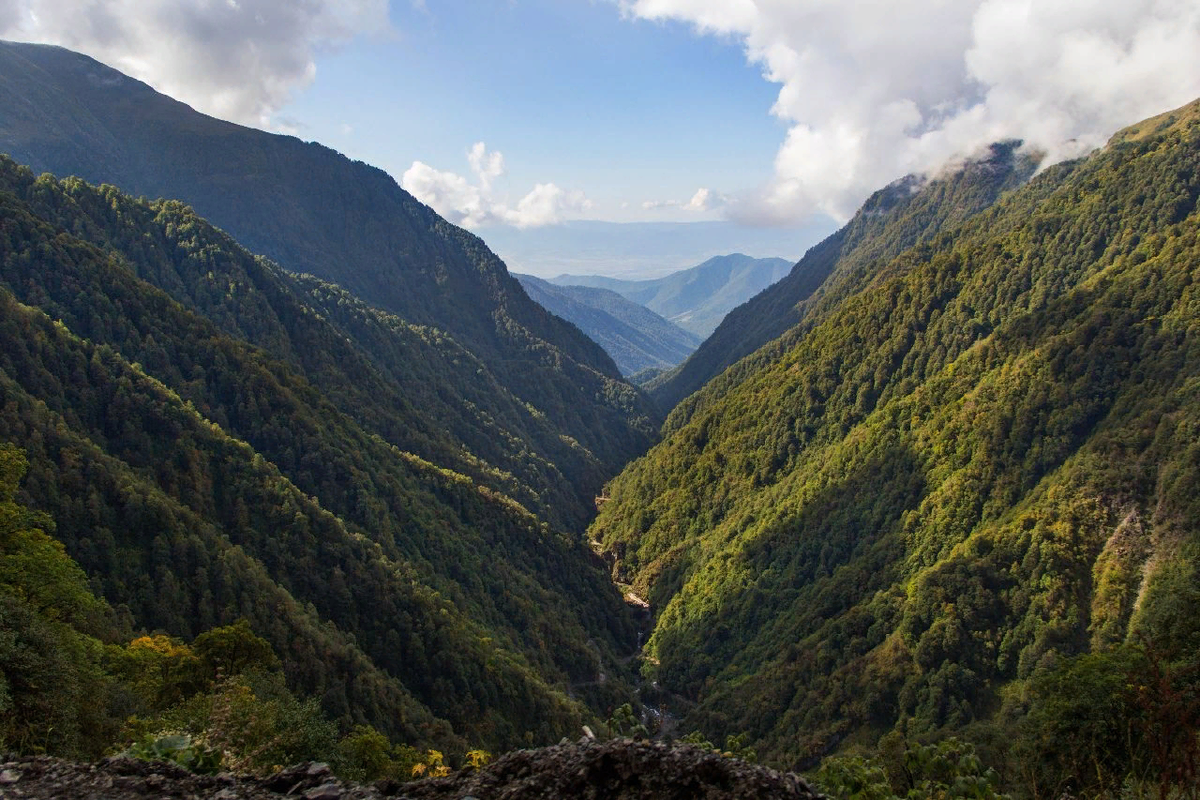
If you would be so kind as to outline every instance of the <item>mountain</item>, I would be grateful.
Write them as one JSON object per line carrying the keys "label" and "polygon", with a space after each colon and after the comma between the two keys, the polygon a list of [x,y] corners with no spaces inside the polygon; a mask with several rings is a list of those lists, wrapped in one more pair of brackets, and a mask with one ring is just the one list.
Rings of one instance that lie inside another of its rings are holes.
{"label": "mountain", "polygon": [[580,286],[557,286],[534,276],[516,275],[531,298],[556,315],[571,322],[604,348],[624,375],[630,376],[648,369],[665,369],[680,363],[701,343],[699,337],[666,320],[643,306],[628,300],[615,292],[603,289]]}
{"label": "mountain", "polygon": [[[484,366],[442,332],[405,323],[363,305],[335,286],[290,274],[250,254],[179,202],[134,200],[116,189],[34,174],[6,159],[0,159],[0,439],[20,447],[29,469],[18,496],[23,505],[50,515],[44,524],[105,601],[125,617],[124,630],[158,630],[187,641],[242,618],[278,655],[291,688],[313,698],[345,729],[366,722],[405,743],[465,749],[463,742],[497,748],[558,739],[627,695],[618,658],[632,646],[633,628],[624,604],[579,536],[545,523],[512,498],[531,476],[555,471],[519,440],[495,445],[529,462],[526,478],[505,472],[465,449],[455,437],[483,425],[499,440],[516,434],[471,405],[494,393],[492,409],[521,403],[504,395]],[[462,396],[442,406],[406,387],[422,382]],[[388,371],[375,367],[387,347],[397,354]],[[15,574],[0,568],[0,589]],[[25,662],[8,660],[10,677]]]}
{"label": "mountain", "polygon": [[632,281],[599,276],[560,275],[550,281],[559,286],[577,285],[607,289],[648,308],[702,338],[709,336],[729,311],[738,306],[787,274],[792,263],[780,258],[755,259],[739,253],[711,258],[699,265],[657,279]]}
{"label": "mountain", "polygon": [[760,755],[775,763],[806,765],[838,748],[894,752],[898,740],[966,736],[980,742],[1001,773],[1033,796],[1099,796],[1127,785],[1180,786],[1198,721],[1193,700],[1200,660],[1200,626],[1190,609],[1200,594],[1200,450],[1200,328],[1196,323],[1200,262],[1200,106],[1200,102],[1121,132],[1087,159],[1055,165],[1007,192],[1020,172],[1009,148],[915,192],[898,186],[877,197],[825,248],[840,251],[821,287],[790,328],[705,387],[669,419],[664,440],[615,479],[591,534],[610,560],[615,576],[649,601],[654,613],[645,669],[677,702],[683,729],[744,733]]}
{"label": "mountain", "polygon": [[574,275],[601,274],[633,280],[662,276],[690,268],[717,253],[780,253],[793,260],[837,229],[832,219],[822,217],[800,227],[756,227],[723,220],[688,222],[612,222],[593,220],[569,220],[558,224],[520,229],[511,226],[497,225],[481,229],[480,234],[513,271],[545,276],[567,272]]}
{"label": "mountain", "polygon": [[[0,150],[35,170],[118,186],[129,194],[182,200],[253,252],[267,257],[287,270],[337,284],[362,301],[413,326],[425,326],[446,334],[468,356],[486,366],[492,381],[520,407],[533,408],[547,435],[533,451],[540,472],[562,471],[574,497],[558,518],[580,524],[591,514],[591,501],[601,481],[649,445],[657,421],[650,404],[622,380],[616,366],[597,344],[529,299],[501,262],[477,237],[448,223],[402,190],[389,175],[317,144],[237,126],[201,114],[85,56],[58,47],[0,43]],[[367,347],[376,369],[389,370],[385,357]],[[472,440],[470,451],[485,446]],[[433,392],[448,399],[454,392]]]}
{"label": "mountain", "polygon": [[[315,722],[299,731],[374,729],[397,742],[460,754],[470,746],[500,749],[556,740],[632,698],[623,663],[635,640],[633,621],[581,534],[603,482],[655,437],[656,413],[594,342],[532,301],[479,239],[444,222],[380,172],[320,147],[207,118],[85,57],[58,48],[3,43],[0,47],[0,146],[45,170],[80,173],[107,185],[41,175],[0,157],[0,563],[0,705],[15,712],[0,723],[0,745],[97,754],[132,739],[122,719],[169,721],[203,706],[188,653],[193,644],[242,623],[274,655],[287,686],[243,687],[277,714],[290,690]],[[174,695],[146,689],[146,652],[185,663],[147,671],[176,686]],[[36,595],[62,583],[88,612],[76,621],[57,595],[37,606]],[[189,196],[222,220],[223,231],[182,201],[136,199],[114,183],[146,196]],[[8,525],[10,504],[29,509],[36,523]],[[253,254],[227,232],[235,229],[279,260]],[[50,672],[26,675],[35,654]]]}
{"label": "mountain", "polygon": [[[941,230],[989,207],[1001,194],[1022,184],[1036,169],[1036,160],[1018,151],[1019,142],[995,145],[984,157],[968,161],[961,171],[926,182],[914,177],[905,178],[873,194],[848,224],[812,248],[780,281],[729,313],[689,360],[646,385],[659,407],[668,411],[740,359],[775,339],[804,319],[814,305],[833,306],[872,272],[873,265],[937,234]],[[836,281],[826,282],[837,273]]]}

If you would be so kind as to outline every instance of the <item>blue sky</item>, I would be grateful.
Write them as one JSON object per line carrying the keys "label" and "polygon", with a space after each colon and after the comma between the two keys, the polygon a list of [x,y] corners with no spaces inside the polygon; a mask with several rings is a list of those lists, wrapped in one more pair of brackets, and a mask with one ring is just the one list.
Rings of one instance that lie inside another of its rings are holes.
{"label": "blue sky", "polygon": [[933,175],[1000,139],[1020,138],[1051,162],[1088,153],[1124,126],[1200,97],[1200,4],[1193,0],[521,0],[4,0],[0,0],[0,37],[60,44],[86,53],[214,116],[316,140],[386,169],[406,188],[452,221],[477,229],[536,231],[570,220],[593,219],[628,222],[721,221],[731,230],[800,229],[820,220],[847,220],[870,193],[906,173]]}
{"label": "blue sky", "polygon": [[774,152],[786,133],[786,126],[768,113],[777,93],[732,37],[701,37],[681,22],[653,22],[625,17],[615,3],[532,0],[488,2],[448,0],[417,8],[405,3],[391,5],[392,36],[368,36],[341,51],[318,57],[316,80],[276,113],[304,138],[314,138],[401,177],[415,159],[440,169],[469,175],[467,153],[477,141],[503,154],[506,173],[497,180],[497,192],[518,199],[540,182],[583,191],[592,205],[586,217],[614,220],[712,219],[718,214],[643,208],[643,202],[689,201],[702,186],[728,191],[769,180]]}

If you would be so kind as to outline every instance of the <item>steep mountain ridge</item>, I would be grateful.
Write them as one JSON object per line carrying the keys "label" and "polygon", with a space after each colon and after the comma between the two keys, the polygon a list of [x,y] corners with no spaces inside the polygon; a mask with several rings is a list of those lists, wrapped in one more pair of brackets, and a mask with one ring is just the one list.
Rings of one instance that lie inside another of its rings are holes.
{"label": "steep mountain ridge", "polygon": [[815,306],[833,307],[870,277],[876,265],[989,207],[1004,193],[1026,182],[1037,166],[1037,156],[1022,153],[1017,142],[993,145],[983,157],[967,160],[960,169],[927,181],[909,175],[872,195],[846,226],[809,250],[785,277],[731,312],[688,360],[646,386],[661,409],[668,412],[739,360],[771,342],[805,319]]}
{"label": "steep mountain ridge", "polygon": [[553,313],[573,323],[608,352],[624,375],[631,376],[646,370],[665,369],[680,363],[700,344],[701,339],[646,308],[610,290],[586,286],[556,285],[533,276],[517,275],[518,279],[530,297]]}
{"label": "steep mountain ridge", "polygon": [[712,733],[747,730],[761,753],[781,763],[806,764],[846,742],[871,743],[890,730],[912,737],[971,731],[987,738],[1000,759],[1018,738],[1006,724],[1047,711],[1028,692],[1072,657],[1144,640],[1163,652],[1194,653],[1195,622],[1177,615],[1200,590],[1196,501],[1200,472],[1196,441],[1200,355],[1195,288],[1200,255],[1200,102],[1115,136],[1109,147],[1085,160],[1049,167],[1021,189],[999,194],[1000,181],[964,173],[990,208],[963,207],[943,183],[948,209],[926,201],[925,227],[914,216],[907,246],[863,239],[877,257],[842,263],[800,323],[709,385],[671,418],[666,439],[610,483],[606,504],[591,531],[622,577],[656,609],[647,655],[658,682],[692,702],[686,720]]}
{"label": "steep mountain ridge", "polygon": [[[350,372],[321,376],[314,361],[282,344],[292,322],[310,348],[340,339],[273,266],[256,260],[177,203],[135,201],[112,189],[38,177],[6,160],[0,166],[0,262],[4,287],[1,437],[24,448],[30,465],[23,500],[53,515],[58,537],[111,603],[126,608],[137,624],[187,637],[244,615],[281,655],[293,685],[324,699],[327,712],[347,723],[364,720],[405,741],[438,743],[477,740],[498,748],[572,731],[591,713],[564,689],[575,681],[594,685],[597,670],[628,644],[632,629],[620,600],[577,537],[551,529],[488,483],[504,484],[493,468],[456,450],[452,436],[413,436],[409,442],[480,473],[475,481],[403,450],[354,418],[352,395],[317,389],[321,381],[372,379],[369,360],[352,348],[325,352]],[[262,340],[280,356],[241,341],[136,275],[134,264],[231,328]],[[316,284],[339,304],[356,308],[324,284]],[[584,691],[621,694],[616,677],[606,688]],[[316,376],[311,384],[296,365]]]}
{"label": "steep mountain ridge", "polygon": [[[337,406],[386,439],[429,460],[468,475],[521,501],[546,519],[577,530],[591,515],[591,489],[605,478],[604,463],[625,448],[638,447],[637,433],[584,405],[568,412],[582,417],[574,426],[590,431],[583,443],[597,449],[598,455],[564,438],[537,408],[548,408],[544,398],[535,407],[513,396],[497,379],[492,368],[442,333],[414,326],[371,308],[339,288],[312,279],[289,276],[270,263],[255,259],[180,203],[141,204],[111,188],[98,190],[77,180],[62,183],[62,192],[46,203],[36,191],[25,192],[43,216],[118,255],[145,278],[214,322],[227,334],[250,341],[299,370]],[[633,406],[629,418],[645,430],[650,421]],[[4,172],[8,189],[20,192],[12,169]],[[589,375],[571,374],[569,362],[563,372],[583,387]],[[122,248],[133,248],[133,259],[122,254]]]}
{"label": "steep mountain ridge", "polygon": [[[520,402],[535,406],[558,431],[593,452],[603,472],[612,473],[650,443],[654,412],[636,391],[624,384],[615,365],[598,345],[530,300],[501,262],[477,237],[448,223],[402,190],[388,174],[313,143],[242,127],[207,117],[89,58],[58,47],[0,43],[0,150],[35,169],[118,186],[130,194],[183,200],[252,251],[267,256],[286,269],[336,283],[368,303],[411,324],[437,328],[489,366],[495,381]],[[597,487],[582,486],[581,497]]]}

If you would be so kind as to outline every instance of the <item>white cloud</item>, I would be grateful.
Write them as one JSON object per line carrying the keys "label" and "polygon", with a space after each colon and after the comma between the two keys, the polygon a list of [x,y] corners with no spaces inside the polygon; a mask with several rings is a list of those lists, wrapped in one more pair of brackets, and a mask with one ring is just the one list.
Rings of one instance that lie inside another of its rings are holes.
{"label": "white cloud", "polygon": [[792,221],[816,211],[847,218],[871,191],[908,172],[929,171],[988,142],[1018,137],[1047,151],[1052,160],[1073,156],[1099,145],[1117,128],[1186,103],[1200,95],[1200,3],[1190,0],[950,0],[690,0],[620,0],[627,14],[647,19],[684,21],[702,32],[736,39],[767,79],[781,86],[772,112],[791,126],[775,157],[773,180],[752,201],[741,204],[736,213],[763,221]]}
{"label": "white cloud", "polygon": [[493,180],[503,175],[505,170],[503,154],[497,151],[488,153],[484,142],[477,142],[468,153],[468,162],[479,180],[481,186],[484,191],[489,191]]}
{"label": "white cloud", "polygon": [[454,173],[440,171],[420,161],[415,161],[402,176],[401,186],[419,200],[425,203],[451,222],[468,227],[476,227],[492,220],[489,204],[484,202],[481,187],[471,184],[463,177]]}
{"label": "white cloud", "polygon": [[717,205],[722,203],[723,199],[720,195],[715,194],[708,189],[703,187],[698,189],[691,199],[683,207],[685,210],[701,212],[710,210]]}
{"label": "white cloud", "polygon": [[498,212],[503,221],[520,228],[542,226],[560,222],[566,212],[582,212],[591,208],[591,204],[582,191],[578,190],[566,191],[553,184],[539,184],[519,201],[515,210],[498,207]]}
{"label": "white cloud", "polygon": [[654,200],[642,202],[642,208],[648,210],[664,209],[668,208],[694,212],[706,212],[713,211],[731,204],[732,199],[720,193],[714,192],[707,188],[703,187],[698,189],[689,201],[683,202],[676,200],[654,201]]}
{"label": "white cloud", "polygon": [[92,56],[210,114],[246,124],[275,128],[270,117],[299,89],[314,80],[316,53],[349,41],[356,33],[390,33],[387,0],[88,0],[6,0],[0,8],[0,38],[59,44]]}
{"label": "white cloud", "polygon": [[587,211],[593,206],[581,190],[565,190],[552,183],[539,183],[513,206],[495,194],[494,183],[505,171],[503,155],[497,151],[489,152],[483,142],[478,142],[468,151],[467,161],[476,179],[475,184],[455,173],[439,170],[416,160],[402,176],[401,184],[405,190],[452,222],[470,228],[493,224],[506,224],[521,228],[544,226],[562,221],[567,213]]}

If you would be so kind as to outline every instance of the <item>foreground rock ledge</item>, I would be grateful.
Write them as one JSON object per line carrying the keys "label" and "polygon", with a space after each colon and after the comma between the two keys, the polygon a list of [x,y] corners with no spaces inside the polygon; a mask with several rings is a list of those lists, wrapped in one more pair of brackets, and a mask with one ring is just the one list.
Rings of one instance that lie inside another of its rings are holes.
{"label": "foreground rock ledge", "polygon": [[11,758],[0,764],[0,798],[139,800],[152,797],[186,800],[273,800],[284,797],[311,800],[374,800],[378,798],[407,798],[411,800],[529,800],[579,798],[586,800],[752,800],[816,800],[822,797],[799,776],[754,765],[691,746],[616,740],[602,743],[590,742],[511,752],[481,770],[464,770],[450,776],[403,783],[385,781],[372,785],[352,785],[336,779],[325,764],[301,764],[266,778],[194,775],[174,765],[114,757],[90,766],[46,757]]}

